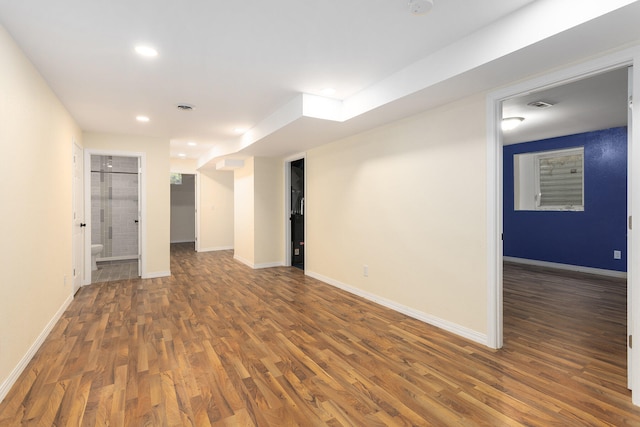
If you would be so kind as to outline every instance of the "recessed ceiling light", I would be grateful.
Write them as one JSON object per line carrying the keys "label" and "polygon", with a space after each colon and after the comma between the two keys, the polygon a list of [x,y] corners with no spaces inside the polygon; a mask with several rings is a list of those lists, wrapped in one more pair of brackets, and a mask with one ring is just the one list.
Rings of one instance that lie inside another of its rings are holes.
{"label": "recessed ceiling light", "polygon": [[137,53],[142,56],[147,57],[154,57],[158,56],[158,51],[155,49],[149,46],[141,45],[139,45],[135,47],[136,54]]}
{"label": "recessed ceiling light", "polygon": [[192,141],[186,143],[188,144],[186,145],[191,146],[197,146],[197,143]]}
{"label": "recessed ceiling light", "polygon": [[136,117],[136,120],[140,122],[148,122],[150,121],[149,117],[140,115]]}
{"label": "recessed ceiling light", "polygon": [[509,117],[503,119],[501,124],[502,130],[507,131],[514,129],[520,125],[524,120],[524,118],[522,117]]}
{"label": "recessed ceiling light", "polygon": [[184,153],[179,153],[178,156],[181,157],[186,157],[186,154]]}

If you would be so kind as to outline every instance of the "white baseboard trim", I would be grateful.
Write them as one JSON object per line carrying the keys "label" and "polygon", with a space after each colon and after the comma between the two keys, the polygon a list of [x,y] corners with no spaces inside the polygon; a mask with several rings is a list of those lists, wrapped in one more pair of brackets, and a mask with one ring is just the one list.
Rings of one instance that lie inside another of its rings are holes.
{"label": "white baseboard trim", "polygon": [[236,255],[234,255],[234,259],[248,266],[253,269],[261,269],[266,268],[279,267],[284,266],[284,262],[274,262],[268,263],[254,264],[247,260],[243,258]]}
{"label": "white baseboard trim", "polygon": [[272,262],[270,263],[266,263],[258,264],[254,265],[253,269],[262,269],[267,268],[280,267],[284,266],[284,263],[282,262]]}
{"label": "white baseboard trim", "polygon": [[171,276],[171,272],[170,271],[166,271],[162,272],[153,272],[144,274],[140,277],[143,279],[149,279],[167,277]]}
{"label": "white baseboard trim", "polygon": [[179,243],[195,243],[195,240],[193,239],[189,239],[185,240],[172,240],[171,239],[170,244]]}
{"label": "white baseboard trim", "polygon": [[311,271],[305,271],[306,275],[355,295],[359,296],[400,313],[460,336],[483,345],[488,346],[488,339],[487,335],[431,315],[411,308],[390,300],[354,287]]}
{"label": "white baseboard trim", "polygon": [[234,256],[233,258],[238,261],[253,269],[254,268],[253,263],[241,257],[234,254]]}
{"label": "white baseboard trim", "polygon": [[217,251],[232,250],[235,248],[232,246],[220,246],[220,247],[200,248],[196,251],[199,252],[210,252]]}
{"label": "white baseboard trim", "polygon": [[0,402],[4,399],[10,390],[40,347],[58,321],[62,316],[70,304],[73,300],[73,295],[70,295],[64,302],[36,339],[29,349],[9,375],[6,380],[0,384]]}
{"label": "white baseboard trim", "polygon": [[618,278],[627,278],[627,273],[618,271],[602,269],[580,266],[558,263],[543,261],[520,258],[514,257],[504,256],[503,261],[536,266],[559,269],[578,272],[593,274]]}

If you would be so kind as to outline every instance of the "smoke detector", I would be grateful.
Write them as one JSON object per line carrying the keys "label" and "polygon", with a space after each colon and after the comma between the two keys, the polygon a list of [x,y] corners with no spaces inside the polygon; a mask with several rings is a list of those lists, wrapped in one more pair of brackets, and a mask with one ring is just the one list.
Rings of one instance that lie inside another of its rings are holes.
{"label": "smoke detector", "polygon": [[178,104],[177,107],[179,110],[184,111],[191,111],[195,109],[195,106],[188,104]]}
{"label": "smoke detector", "polygon": [[422,15],[428,13],[432,9],[433,5],[433,0],[409,0],[408,4],[410,12],[415,15]]}

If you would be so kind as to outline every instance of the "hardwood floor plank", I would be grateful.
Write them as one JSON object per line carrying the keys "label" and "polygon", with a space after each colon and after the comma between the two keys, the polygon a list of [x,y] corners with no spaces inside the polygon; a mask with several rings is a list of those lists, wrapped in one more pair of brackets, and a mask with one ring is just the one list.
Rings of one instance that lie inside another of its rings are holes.
{"label": "hardwood floor plank", "polygon": [[622,280],[506,264],[504,274],[504,349],[492,350],[311,279],[295,268],[252,270],[234,260],[230,251],[196,253],[186,244],[172,246],[172,277],[147,280],[129,279],[83,287],[0,406],[0,426],[32,425],[219,426],[579,426],[640,426],[640,409],[632,405],[626,381],[626,283]]}

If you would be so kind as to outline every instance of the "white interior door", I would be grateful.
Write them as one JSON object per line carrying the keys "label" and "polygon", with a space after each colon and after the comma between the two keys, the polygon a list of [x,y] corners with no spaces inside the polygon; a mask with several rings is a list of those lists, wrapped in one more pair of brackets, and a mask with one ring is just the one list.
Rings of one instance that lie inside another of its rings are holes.
{"label": "white interior door", "polygon": [[75,294],[82,285],[84,280],[84,236],[86,228],[86,224],[84,221],[84,193],[83,184],[84,180],[83,169],[83,149],[74,142],[73,147],[73,214],[72,235],[73,281],[73,294]]}

